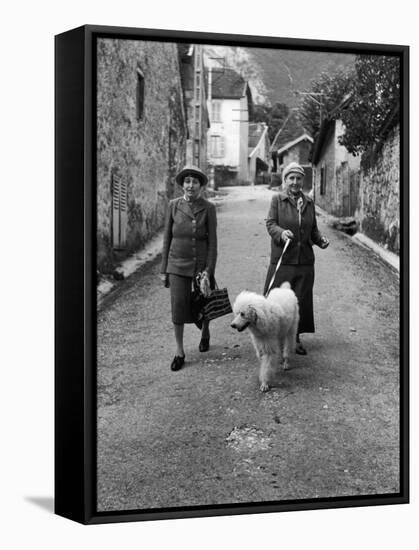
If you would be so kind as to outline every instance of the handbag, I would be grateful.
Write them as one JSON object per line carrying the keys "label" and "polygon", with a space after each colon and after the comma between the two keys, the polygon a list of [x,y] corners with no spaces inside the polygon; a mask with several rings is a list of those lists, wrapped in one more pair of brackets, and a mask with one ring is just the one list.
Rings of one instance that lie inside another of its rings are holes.
{"label": "handbag", "polygon": [[202,280],[204,278],[203,273],[199,273],[196,277],[194,283],[194,287],[192,293],[192,311],[195,323],[200,329],[204,319],[208,320],[212,320],[232,312],[232,308],[228,294],[227,288],[219,288],[214,278],[211,279],[214,287],[211,290],[207,287],[204,295],[203,291]]}
{"label": "handbag", "polygon": [[232,308],[228,294],[227,288],[219,288],[215,282],[216,287],[217,288],[213,289],[208,297],[204,298],[203,315],[205,319],[212,320],[228,314],[232,312]]}

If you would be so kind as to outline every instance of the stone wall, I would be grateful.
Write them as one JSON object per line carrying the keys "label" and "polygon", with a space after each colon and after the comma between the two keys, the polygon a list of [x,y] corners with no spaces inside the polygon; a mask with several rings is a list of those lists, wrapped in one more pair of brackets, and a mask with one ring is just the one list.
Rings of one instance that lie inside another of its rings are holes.
{"label": "stone wall", "polygon": [[361,231],[369,237],[386,248],[398,254],[400,250],[400,127],[396,126],[391,132],[380,150],[375,156],[370,168],[362,170],[360,184],[360,204],[355,216],[359,219]]}
{"label": "stone wall", "polygon": [[[185,162],[186,142],[186,126],[179,69],[177,46],[171,43],[115,39],[99,39],[97,51],[97,254],[98,270],[105,272],[112,271],[118,258],[141,247],[163,224],[167,202],[175,193],[174,175]],[[123,252],[115,252],[112,241],[112,174],[117,174],[126,185],[128,206],[126,244]],[[144,77],[144,106],[142,117],[138,117],[138,102],[137,91],[138,69]]]}

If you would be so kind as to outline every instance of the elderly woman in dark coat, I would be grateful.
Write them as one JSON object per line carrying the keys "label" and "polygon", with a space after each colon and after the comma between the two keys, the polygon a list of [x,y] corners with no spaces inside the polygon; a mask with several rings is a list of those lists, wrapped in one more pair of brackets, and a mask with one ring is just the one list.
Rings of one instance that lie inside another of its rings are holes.
{"label": "elderly woman in dark coat", "polygon": [[[213,287],[217,252],[216,212],[215,205],[201,196],[201,190],[207,183],[207,176],[198,168],[194,166],[185,166],[176,177],[176,181],[183,189],[184,195],[170,201],[167,214],[164,235],[161,270],[161,278],[165,285],[170,287],[171,299],[172,318],[176,343],[176,353],[171,365],[171,370],[175,371],[180,369],[185,361],[185,354],[183,345],[184,323],[194,323],[191,295],[195,276],[200,272],[206,271]],[[210,338],[209,321],[204,320],[202,325],[201,340],[199,346],[201,352],[208,351]]]}
{"label": "elderly woman in dark coat", "polygon": [[290,240],[275,278],[272,288],[278,287],[285,281],[289,281],[298,298],[299,304],[300,319],[297,338],[296,352],[303,355],[307,353],[300,340],[299,333],[314,333],[313,298],[314,270],[314,262],[313,243],[323,249],[329,245],[329,241],[319,233],[317,226],[314,202],[301,191],[304,177],[304,168],[293,161],[283,170],[283,190],[273,196],[266,222],[266,226],[271,239],[271,257],[265,284],[264,294],[266,293],[280,257],[283,252],[286,241]]}

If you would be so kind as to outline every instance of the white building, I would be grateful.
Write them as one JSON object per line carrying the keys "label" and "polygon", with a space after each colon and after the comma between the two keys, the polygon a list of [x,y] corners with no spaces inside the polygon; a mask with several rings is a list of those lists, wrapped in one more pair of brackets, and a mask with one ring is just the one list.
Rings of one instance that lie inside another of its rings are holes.
{"label": "white building", "polygon": [[215,186],[250,184],[248,165],[249,117],[249,110],[252,104],[252,97],[248,83],[237,73],[233,70],[220,67],[215,67],[208,70],[208,110],[210,114],[211,127],[208,133],[208,163],[214,167]]}

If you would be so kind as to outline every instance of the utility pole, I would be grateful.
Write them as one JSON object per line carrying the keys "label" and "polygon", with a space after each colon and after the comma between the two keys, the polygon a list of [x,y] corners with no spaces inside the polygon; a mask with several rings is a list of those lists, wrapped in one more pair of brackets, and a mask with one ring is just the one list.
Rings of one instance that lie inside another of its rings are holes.
{"label": "utility pole", "polygon": [[[323,106],[324,108],[323,98],[331,98],[322,92],[302,92],[298,90],[294,90],[295,94],[304,95],[316,103],[319,107],[319,127],[323,126],[322,125],[323,119]],[[313,199],[315,202],[316,198],[316,187],[315,183],[316,179],[316,167],[312,166],[313,171],[312,175],[312,179]],[[315,99],[317,98],[313,96],[319,96],[320,100]]]}
{"label": "utility pole", "polygon": [[[319,105],[319,109],[320,127],[323,121],[323,110],[324,104],[322,100],[322,98],[330,98],[330,96],[327,96],[325,93],[321,92],[315,93],[317,92],[302,92],[298,90],[294,90],[294,93],[300,95],[305,95]],[[312,96],[320,96],[320,101],[318,100],[314,97]]]}

